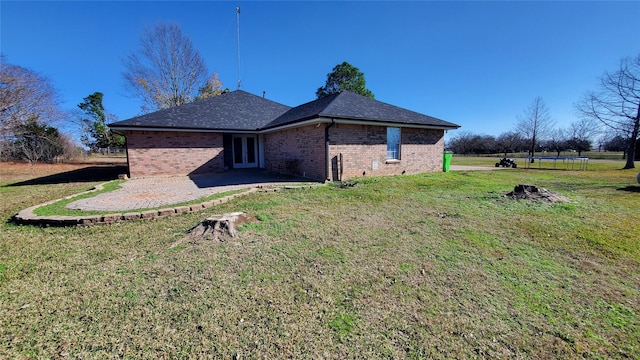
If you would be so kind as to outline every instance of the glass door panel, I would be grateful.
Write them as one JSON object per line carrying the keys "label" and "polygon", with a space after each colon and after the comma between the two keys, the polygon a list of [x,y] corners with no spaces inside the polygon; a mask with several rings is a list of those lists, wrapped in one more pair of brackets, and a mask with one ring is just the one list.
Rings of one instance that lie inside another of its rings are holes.
{"label": "glass door panel", "polygon": [[234,168],[242,168],[257,167],[257,147],[257,137],[250,135],[235,135],[233,138],[233,162]]}
{"label": "glass door panel", "polygon": [[247,136],[249,137],[246,137],[246,155],[247,153],[246,161],[247,165],[255,165],[256,163],[256,141],[255,137],[251,136]]}
{"label": "glass door panel", "polygon": [[244,163],[243,158],[243,138],[241,137],[235,137],[233,140],[233,151],[234,165],[241,165]]}

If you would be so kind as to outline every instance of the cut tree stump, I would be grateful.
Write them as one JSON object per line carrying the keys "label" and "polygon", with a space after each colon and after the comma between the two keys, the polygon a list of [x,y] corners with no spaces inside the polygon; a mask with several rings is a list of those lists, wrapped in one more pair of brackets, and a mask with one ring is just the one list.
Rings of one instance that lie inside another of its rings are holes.
{"label": "cut tree stump", "polygon": [[513,191],[505,194],[506,197],[514,199],[522,200],[541,201],[553,203],[558,202],[570,202],[571,200],[561,195],[555,193],[543,188],[538,187],[534,185],[521,184],[516,186],[515,186]]}
{"label": "cut tree stump", "polygon": [[175,243],[170,247],[175,247],[183,243],[197,241],[199,239],[224,242],[226,237],[235,237],[237,234],[236,226],[251,221],[251,219],[245,212],[234,212],[229,214],[215,215],[207,218],[197,225],[187,231],[187,235],[176,243]]}

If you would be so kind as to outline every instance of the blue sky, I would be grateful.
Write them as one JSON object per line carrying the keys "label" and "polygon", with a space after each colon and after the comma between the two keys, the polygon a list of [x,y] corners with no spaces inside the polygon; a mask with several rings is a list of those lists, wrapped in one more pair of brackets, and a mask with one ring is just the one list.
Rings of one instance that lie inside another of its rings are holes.
{"label": "blue sky", "polygon": [[462,130],[480,134],[496,135],[513,128],[517,117],[537,96],[541,96],[560,128],[577,119],[573,106],[587,90],[596,89],[598,77],[606,70],[615,70],[621,57],[640,54],[640,2],[483,2],[389,2],[367,1],[352,2],[146,1],[133,2],[117,1],[0,1],[0,49],[8,62],[32,69],[50,78],[60,93],[66,109],[74,109],[83,98],[96,91],[104,92],[104,107],[121,121],[139,114],[141,102],[124,94],[122,58],[136,50],[144,29],[160,22],[177,22],[206,61],[210,73],[217,71],[225,87],[235,90],[238,78],[235,6],[240,6],[240,75],[243,90],[259,95],[264,91],[269,99],[291,106],[314,100],[316,89],[324,84],[327,74],[336,64],[347,61],[364,72],[368,87],[379,100],[459,124],[463,129],[449,133],[448,138]]}

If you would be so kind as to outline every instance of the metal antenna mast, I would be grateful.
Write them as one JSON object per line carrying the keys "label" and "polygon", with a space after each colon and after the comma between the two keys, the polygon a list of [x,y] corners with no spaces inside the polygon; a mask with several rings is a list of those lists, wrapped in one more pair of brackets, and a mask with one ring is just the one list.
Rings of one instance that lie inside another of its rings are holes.
{"label": "metal antenna mast", "polygon": [[239,21],[240,23],[240,7],[236,7],[236,11],[237,29],[237,53],[238,67],[237,65],[238,71],[238,76],[237,89],[240,89],[241,85],[240,74],[240,26]]}

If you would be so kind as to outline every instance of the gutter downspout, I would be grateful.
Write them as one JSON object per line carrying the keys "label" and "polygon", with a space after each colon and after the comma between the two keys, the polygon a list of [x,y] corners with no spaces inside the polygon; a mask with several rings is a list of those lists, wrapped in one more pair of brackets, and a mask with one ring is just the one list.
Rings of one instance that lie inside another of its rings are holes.
{"label": "gutter downspout", "polygon": [[330,142],[329,131],[330,128],[335,125],[335,119],[332,119],[330,124],[325,125],[325,173],[326,181],[330,181],[331,179],[329,173],[330,175],[330,160],[329,156],[330,156],[329,146]]}

